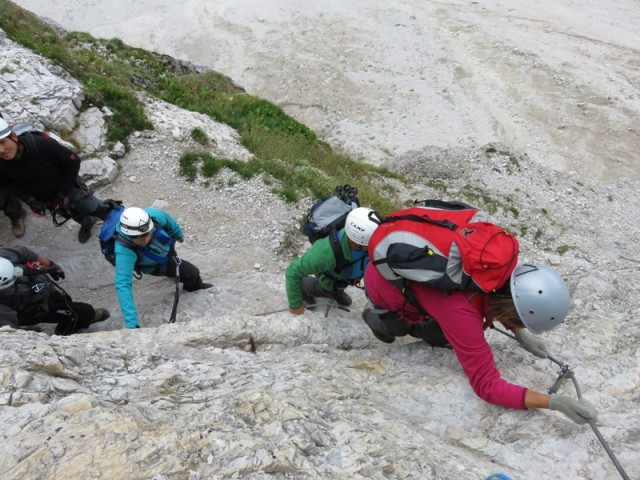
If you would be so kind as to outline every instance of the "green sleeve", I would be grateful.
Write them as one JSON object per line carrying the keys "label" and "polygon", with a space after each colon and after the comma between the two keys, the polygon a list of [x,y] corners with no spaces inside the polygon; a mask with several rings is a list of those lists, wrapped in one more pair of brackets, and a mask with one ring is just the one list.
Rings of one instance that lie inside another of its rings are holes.
{"label": "green sleeve", "polygon": [[323,238],[316,241],[308,251],[290,263],[286,270],[286,289],[289,308],[293,309],[298,308],[302,305],[302,279],[307,276],[312,275],[317,275],[323,272],[335,269],[336,265],[335,257],[328,238]]}

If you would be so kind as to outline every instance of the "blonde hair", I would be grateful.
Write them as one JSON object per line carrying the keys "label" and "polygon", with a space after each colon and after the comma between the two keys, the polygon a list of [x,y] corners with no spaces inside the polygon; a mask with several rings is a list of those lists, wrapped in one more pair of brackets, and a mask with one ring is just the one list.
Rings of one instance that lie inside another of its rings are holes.
{"label": "blonde hair", "polygon": [[508,322],[517,327],[525,327],[519,317],[512,298],[502,295],[491,295],[488,310],[492,320],[495,321]]}

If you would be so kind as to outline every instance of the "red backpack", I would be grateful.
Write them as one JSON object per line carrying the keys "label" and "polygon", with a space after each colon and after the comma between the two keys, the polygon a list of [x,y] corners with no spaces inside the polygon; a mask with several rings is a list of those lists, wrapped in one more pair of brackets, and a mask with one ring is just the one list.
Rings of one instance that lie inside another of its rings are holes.
{"label": "red backpack", "polygon": [[489,222],[489,214],[462,202],[450,202],[435,200],[426,200],[413,207],[395,212],[384,219],[371,238],[368,247],[370,260],[384,277],[390,280],[407,280],[427,284],[442,290],[469,289],[489,292],[497,290],[507,282],[517,263],[519,244],[514,236],[495,224]]}

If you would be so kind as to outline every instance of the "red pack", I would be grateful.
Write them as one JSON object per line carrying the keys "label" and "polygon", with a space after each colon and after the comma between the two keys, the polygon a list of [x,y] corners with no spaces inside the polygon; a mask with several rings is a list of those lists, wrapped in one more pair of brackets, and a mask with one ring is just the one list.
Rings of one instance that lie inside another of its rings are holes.
{"label": "red pack", "polygon": [[413,207],[395,212],[384,219],[371,238],[368,247],[370,260],[384,277],[390,280],[406,279],[427,284],[446,291],[457,289],[477,289],[487,292],[495,291],[505,284],[516,266],[519,252],[519,243],[513,235],[491,222],[488,213],[461,202],[450,202],[428,199]]}

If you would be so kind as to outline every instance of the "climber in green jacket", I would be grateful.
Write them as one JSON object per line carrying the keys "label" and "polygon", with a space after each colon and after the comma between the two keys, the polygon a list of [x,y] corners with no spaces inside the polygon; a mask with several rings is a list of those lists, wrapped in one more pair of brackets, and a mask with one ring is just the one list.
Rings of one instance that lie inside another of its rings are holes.
{"label": "climber in green jacket", "polygon": [[379,224],[371,220],[369,208],[359,207],[350,212],[346,219],[345,227],[335,232],[336,237],[333,241],[338,241],[342,258],[338,259],[332,245],[331,234],[314,242],[311,248],[300,257],[291,262],[286,271],[286,288],[290,312],[297,315],[304,313],[305,307],[316,303],[316,297],[324,297],[332,299],[342,306],[348,306],[353,302],[345,290],[347,286],[357,284],[362,278],[369,259],[367,249],[369,240]]}

